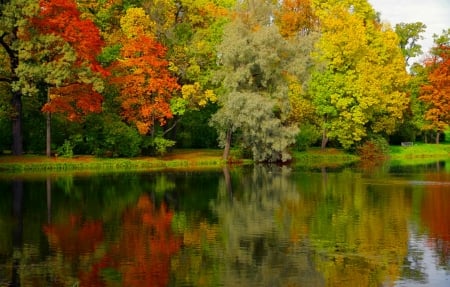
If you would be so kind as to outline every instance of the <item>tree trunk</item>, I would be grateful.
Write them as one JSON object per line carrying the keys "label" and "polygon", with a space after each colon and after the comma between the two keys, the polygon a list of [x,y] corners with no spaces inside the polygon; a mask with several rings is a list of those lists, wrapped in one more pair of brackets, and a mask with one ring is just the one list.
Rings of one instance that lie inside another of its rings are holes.
{"label": "tree trunk", "polygon": [[436,144],[439,144],[440,142],[440,132],[437,132],[436,135]]}
{"label": "tree trunk", "polygon": [[223,160],[227,161],[228,160],[231,146],[231,138],[232,134],[231,129],[228,129],[226,133],[226,138],[224,150],[223,155]]}
{"label": "tree trunk", "polygon": [[47,157],[51,157],[51,113],[49,112],[47,113],[46,128],[46,153]]}
{"label": "tree trunk", "polygon": [[20,92],[13,92],[12,99],[11,103],[14,110],[14,114],[12,118],[12,151],[13,155],[23,155],[23,147],[22,124],[22,96]]}
{"label": "tree trunk", "polygon": [[321,149],[324,150],[326,147],[328,140],[326,128],[324,126],[323,130],[322,141],[321,145]]}

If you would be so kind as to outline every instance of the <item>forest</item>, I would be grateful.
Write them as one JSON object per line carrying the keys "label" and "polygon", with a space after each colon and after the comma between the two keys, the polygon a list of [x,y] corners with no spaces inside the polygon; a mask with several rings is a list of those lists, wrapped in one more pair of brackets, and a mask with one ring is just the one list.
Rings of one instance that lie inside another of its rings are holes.
{"label": "forest", "polygon": [[418,43],[426,28],[426,22],[385,24],[367,0],[247,0],[243,1],[213,0],[0,0],[0,152],[21,155],[25,153],[68,156],[86,154],[104,157],[129,157],[164,154],[174,148],[224,148],[223,158],[228,160],[231,149],[238,150],[242,156],[261,162],[289,161],[292,150],[304,150],[311,146],[336,147],[351,151],[368,144],[378,146],[418,141],[439,143],[450,123],[450,28],[434,36],[434,47],[425,52]]}

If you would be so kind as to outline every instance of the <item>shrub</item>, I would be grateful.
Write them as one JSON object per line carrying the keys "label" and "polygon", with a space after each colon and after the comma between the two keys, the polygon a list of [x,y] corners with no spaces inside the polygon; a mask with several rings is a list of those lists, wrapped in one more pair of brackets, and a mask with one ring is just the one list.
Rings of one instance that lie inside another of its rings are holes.
{"label": "shrub", "polygon": [[304,151],[315,143],[317,142],[321,135],[321,132],[313,125],[309,124],[305,124],[300,127],[300,131],[297,135],[296,137],[295,148],[297,151]]}
{"label": "shrub", "polygon": [[128,157],[132,157],[136,156],[140,154],[140,145],[142,141],[141,137],[135,128],[131,127],[124,123],[120,121],[115,121],[111,122],[105,122],[103,129],[103,142],[97,150],[97,154],[102,155],[110,155],[114,157],[119,157],[123,156]]}
{"label": "shrub", "polygon": [[383,137],[379,136],[372,136],[371,138],[366,141],[360,146],[356,149],[358,155],[360,156],[361,160],[366,161],[379,160],[385,158],[389,152],[389,145],[387,141]]}

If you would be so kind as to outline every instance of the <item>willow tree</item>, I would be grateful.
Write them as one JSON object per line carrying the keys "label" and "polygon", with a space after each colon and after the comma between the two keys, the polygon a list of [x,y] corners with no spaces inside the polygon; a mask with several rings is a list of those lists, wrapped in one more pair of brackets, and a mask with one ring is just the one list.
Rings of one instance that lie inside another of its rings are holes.
{"label": "willow tree", "polygon": [[374,134],[385,135],[392,134],[402,121],[404,112],[408,106],[409,99],[405,89],[409,78],[406,71],[405,62],[399,43],[398,37],[390,26],[379,23],[376,13],[366,0],[350,1],[324,0],[314,0],[314,7],[320,21],[322,34],[317,46],[315,57],[318,67],[313,74],[309,88],[314,100],[317,112],[323,119],[323,132],[322,148],[326,145],[328,138],[337,139],[344,148],[348,148]]}
{"label": "willow tree", "polygon": [[286,76],[295,61],[296,51],[293,45],[281,36],[276,26],[272,24],[269,8],[258,2],[249,1],[242,14],[231,23],[226,26],[222,42],[218,49],[220,67],[217,75],[221,81],[224,92],[219,99],[220,108],[210,121],[216,128],[219,134],[219,139],[224,148],[224,159],[228,158],[233,135],[239,135],[234,139],[242,148],[251,150],[255,161],[285,161],[291,159],[287,148],[294,143],[298,128],[287,120],[290,109],[288,94],[288,83]]}

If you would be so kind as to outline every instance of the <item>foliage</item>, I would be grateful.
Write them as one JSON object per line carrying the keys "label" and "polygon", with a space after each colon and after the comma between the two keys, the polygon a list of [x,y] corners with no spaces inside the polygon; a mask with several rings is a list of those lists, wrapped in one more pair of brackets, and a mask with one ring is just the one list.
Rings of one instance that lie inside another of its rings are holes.
{"label": "foliage", "polygon": [[366,0],[361,0],[354,3],[346,1],[314,1],[318,16],[321,22],[322,33],[315,56],[317,64],[309,86],[317,112],[323,119],[323,129],[329,138],[338,140],[344,148],[349,148],[353,145],[365,139],[369,133],[377,134],[392,134],[402,121],[404,112],[408,106],[409,100],[405,90],[409,78],[406,72],[405,63],[398,44],[398,37],[391,29],[377,22],[375,13]]}
{"label": "foliage", "polygon": [[425,33],[426,25],[421,22],[409,23],[402,23],[395,24],[395,31],[399,37],[400,41],[400,45],[403,54],[405,58],[406,63],[408,63],[409,59],[419,56],[423,53],[421,45],[416,42],[423,39],[422,33]]}
{"label": "foliage", "polygon": [[126,157],[132,157],[137,156],[140,152],[141,137],[136,129],[125,124],[125,123],[115,120],[117,121],[109,121],[105,122],[103,128],[102,132],[103,137],[102,141],[98,143],[96,154],[103,156],[107,156],[109,155],[115,157],[123,156]]}
{"label": "foliage", "polygon": [[388,155],[389,151],[389,145],[386,139],[382,137],[378,136],[374,136],[366,141],[361,145],[357,147],[357,153],[363,162],[372,162],[379,160],[385,159]]}
{"label": "foliage", "polygon": [[169,149],[175,145],[175,141],[167,139],[164,138],[161,134],[157,134],[157,135],[153,137],[149,137],[145,140],[144,145],[145,148],[151,148],[151,154],[155,154],[161,156],[165,155],[168,151],[168,147]]}
{"label": "foliage", "polygon": [[113,75],[110,80],[112,84],[117,85],[121,95],[116,99],[120,102],[121,108],[121,115],[126,121],[135,125],[140,134],[145,135],[153,132],[155,122],[158,121],[161,126],[165,124],[167,120],[173,116],[170,107],[169,101],[172,96],[179,88],[176,78],[172,77],[168,69],[169,63],[164,59],[165,55],[165,48],[153,38],[144,34],[127,40],[124,44],[121,50],[121,58],[110,66]]}
{"label": "foliage", "polygon": [[311,146],[319,140],[321,135],[321,131],[316,126],[309,124],[305,124],[301,126],[300,125],[299,131],[300,130],[296,137],[295,146],[296,150],[299,151],[303,151],[310,147]]}
{"label": "foliage", "polygon": [[[448,128],[450,121],[450,49],[450,29],[444,33],[444,35],[440,38],[436,38],[435,41],[434,56],[427,61],[427,64],[429,68],[428,79],[428,83],[422,86],[419,99],[425,102],[428,106],[425,115],[425,119],[431,123],[428,128],[436,131],[438,135]],[[436,137],[436,142],[439,143],[439,136]]]}
{"label": "foliage", "polygon": [[[224,147],[231,144],[229,134],[239,134],[241,143],[252,150],[254,160],[261,161],[285,161],[290,159],[288,148],[294,143],[297,130],[296,123],[289,120],[291,108],[287,92],[289,88],[287,74],[301,82],[305,80],[302,76],[303,69],[296,70],[300,61],[305,61],[309,55],[301,52],[297,54],[297,43],[290,42],[282,37],[275,26],[259,26],[259,11],[249,11],[256,14],[251,19],[247,19],[243,16],[227,25],[222,43],[219,47],[221,66],[217,74],[220,78],[224,89],[224,93],[219,100],[219,110],[213,117],[211,122],[216,128],[219,134],[219,140]],[[227,147],[223,157],[227,157],[226,153]]]}

